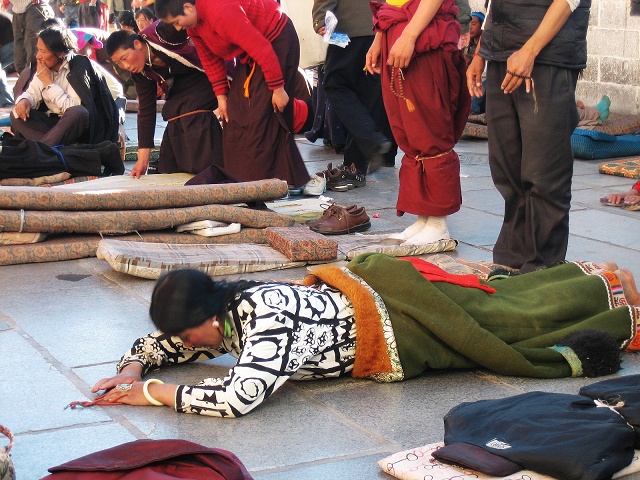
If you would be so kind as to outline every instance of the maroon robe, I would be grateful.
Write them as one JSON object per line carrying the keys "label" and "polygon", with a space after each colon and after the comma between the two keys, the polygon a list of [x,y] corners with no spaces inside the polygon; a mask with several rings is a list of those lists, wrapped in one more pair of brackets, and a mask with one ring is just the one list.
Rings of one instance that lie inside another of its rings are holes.
{"label": "maroon robe", "polygon": [[460,164],[458,156],[453,149],[461,135],[469,113],[471,101],[466,85],[466,66],[463,55],[457,46],[460,31],[455,0],[445,0],[433,19],[417,39],[414,54],[408,67],[399,72],[386,65],[389,51],[417,9],[421,0],[411,0],[401,7],[372,2],[375,29],[383,33],[381,57],[383,98],[392,131],[399,148],[405,153],[399,175],[400,185],[397,206],[398,216],[406,212],[426,216],[446,216],[458,211],[462,202],[460,182]]}

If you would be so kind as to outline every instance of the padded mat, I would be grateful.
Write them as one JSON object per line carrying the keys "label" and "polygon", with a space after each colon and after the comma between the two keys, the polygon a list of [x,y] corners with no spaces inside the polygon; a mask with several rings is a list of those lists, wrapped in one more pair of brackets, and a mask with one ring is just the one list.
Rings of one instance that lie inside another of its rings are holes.
{"label": "padded mat", "polygon": [[640,130],[640,115],[629,114],[611,113],[603,125],[594,127],[595,130],[612,135],[622,135],[634,133]]}
{"label": "padded mat", "polygon": [[640,157],[633,157],[635,158],[630,158],[608,161],[599,165],[599,173],[618,176],[635,179],[640,179]]}
{"label": "padded mat", "polygon": [[266,245],[246,244],[222,245],[180,245],[111,240],[105,239],[99,243],[96,256],[100,259],[106,260],[116,271],[143,278],[154,279],[170,270],[181,268],[193,268],[212,276],[290,268],[304,265],[306,263],[290,261],[285,255]]}
{"label": "padded mat", "polygon": [[[26,187],[0,187],[0,209],[19,210],[70,210],[74,211],[101,210],[138,210],[186,207],[213,204],[230,204],[242,202],[263,201],[273,200],[287,195],[288,189],[286,182],[276,179],[224,184],[181,186],[155,186],[144,183],[148,177],[157,177],[161,175],[150,175],[137,180],[130,177],[111,177],[68,186],[73,188],[58,187],[49,189]],[[126,185],[108,183],[126,181]]]}
{"label": "padded mat", "polygon": [[629,134],[625,135],[611,135],[595,130],[575,129],[571,137],[571,144],[573,152],[575,158],[586,159],[599,159],[640,155],[640,135]]}
{"label": "padded mat", "polygon": [[[437,480],[462,480],[466,479],[485,480],[498,478],[470,469],[443,463],[433,458],[430,454],[442,446],[443,442],[438,442],[396,453],[379,460],[378,464],[383,471],[395,478],[403,480],[422,480],[426,479]],[[551,477],[527,470],[523,470],[506,477],[498,477],[504,480],[553,480]],[[612,478],[619,478],[640,471],[640,451],[636,450],[631,464],[615,474]]]}

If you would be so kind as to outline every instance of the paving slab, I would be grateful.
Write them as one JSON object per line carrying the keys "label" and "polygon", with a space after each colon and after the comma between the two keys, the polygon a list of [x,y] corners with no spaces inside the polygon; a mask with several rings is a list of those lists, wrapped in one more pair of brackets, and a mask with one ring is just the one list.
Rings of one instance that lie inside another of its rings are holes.
{"label": "paving slab", "polygon": [[[153,330],[147,313],[154,282],[116,272],[106,262],[91,258],[73,261],[0,267],[0,422],[17,434],[13,455],[19,480],[37,479],[45,475],[48,467],[138,438],[182,438],[235,452],[258,480],[356,480],[392,478],[380,471],[375,462],[391,453],[443,439],[443,415],[460,402],[503,397],[536,390],[576,394],[580,387],[593,381],[585,378],[549,380],[499,376],[485,371],[438,372],[397,384],[383,384],[352,378],[307,382],[288,382],[267,401],[248,416],[233,420],[178,414],[166,408],[118,406],[63,410],[68,402],[92,398],[91,386],[98,380],[114,373],[115,363],[137,337]],[[600,206],[598,199],[606,193],[628,189],[634,181],[597,173],[598,162],[576,161],[568,259],[612,259],[640,276],[640,213]],[[449,221],[450,233],[461,242],[449,256],[477,261],[488,261],[501,224],[503,201],[491,182],[486,141],[471,139],[459,142],[464,205]],[[401,153],[397,154],[395,168],[384,167],[367,178],[367,186],[346,192],[326,192],[342,205],[363,204],[374,218],[369,233],[387,233],[401,230],[415,221],[415,215],[396,216],[395,205]],[[167,382],[194,383],[204,378],[224,376],[235,362],[229,355],[200,364],[180,366],[153,374]],[[299,136],[296,141],[311,173],[342,162],[342,158],[319,141],[314,144]],[[295,280],[304,277],[306,267],[296,269],[227,276],[228,279]],[[640,355],[624,354],[623,368],[618,374],[640,374]],[[137,139],[135,115],[128,114],[125,126],[130,139]],[[167,123],[158,120],[157,145]]]}

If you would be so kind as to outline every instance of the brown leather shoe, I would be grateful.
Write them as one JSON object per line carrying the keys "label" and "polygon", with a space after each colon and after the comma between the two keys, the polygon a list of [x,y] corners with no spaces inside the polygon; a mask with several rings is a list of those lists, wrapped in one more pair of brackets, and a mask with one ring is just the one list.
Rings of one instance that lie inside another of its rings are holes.
{"label": "brown leather shoe", "polygon": [[344,208],[338,208],[334,209],[328,214],[328,218],[321,223],[309,227],[311,230],[325,235],[338,235],[359,232],[367,230],[371,227],[370,219],[363,207],[358,207],[349,211]]}
{"label": "brown leather shoe", "polygon": [[324,211],[321,217],[309,220],[305,224],[310,227],[312,226],[316,227],[322,223],[326,220],[332,215],[332,211],[338,209],[343,209],[348,211],[352,211],[358,207],[356,205],[352,205],[345,207],[332,203],[330,204],[326,204],[321,206],[325,207]]}

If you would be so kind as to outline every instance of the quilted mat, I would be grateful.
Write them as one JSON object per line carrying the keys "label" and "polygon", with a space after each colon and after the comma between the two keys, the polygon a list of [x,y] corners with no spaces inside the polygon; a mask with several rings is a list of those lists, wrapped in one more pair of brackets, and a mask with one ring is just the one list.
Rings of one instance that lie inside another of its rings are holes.
{"label": "quilted mat", "polygon": [[629,158],[618,160],[605,162],[599,165],[599,173],[635,179],[640,179],[640,157],[636,157],[634,158]]}
{"label": "quilted mat", "polygon": [[471,137],[484,139],[488,139],[488,130],[486,125],[475,123],[467,122],[465,126],[463,131],[462,136],[467,136]]}
{"label": "quilted mat", "polygon": [[[472,480],[486,480],[498,478],[470,469],[443,463],[433,458],[431,454],[444,444],[439,442],[393,454],[378,461],[378,465],[386,473],[398,479],[405,480],[422,480],[426,479],[435,480]],[[498,477],[504,480],[553,480],[551,477],[527,470],[523,470],[506,477]],[[640,471],[640,451],[636,450],[631,464],[615,474],[612,478],[619,478]]]}
{"label": "quilted mat", "polygon": [[612,135],[622,135],[634,133],[640,130],[640,115],[627,114],[611,113],[607,120],[603,125],[594,127],[595,130]]}
{"label": "quilted mat", "polygon": [[611,135],[594,130],[576,129],[571,136],[571,141],[574,157],[582,159],[599,159],[640,155],[640,135],[631,134],[625,135]]}
{"label": "quilted mat", "polygon": [[[222,249],[217,245],[210,245],[208,249],[195,245],[154,245],[141,242],[106,239],[100,242],[98,249],[98,258],[104,258],[117,271],[145,278],[158,278],[164,271],[175,268],[197,268],[211,275],[218,275],[294,267],[316,262],[293,262],[281,253],[270,247],[261,247],[254,254],[252,250],[256,245],[243,246],[236,244],[231,247]],[[380,245],[379,241],[387,235],[337,235],[330,238],[338,243],[338,260],[353,259],[357,254],[369,252],[383,253],[395,256],[409,256],[453,250],[458,245],[456,240],[445,240],[422,246],[394,246]],[[250,271],[244,268],[259,268]],[[230,268],[239,269],[233,273]],[[142,266],[139,272],[138,265]]]}
{"label": "quilted mat", "polygon": [[254,272],[290,268],[304,265],[306,263],[290,261],[285,255],[266,245],[245,244],[223,245],[181,245],[108,240],[102,240],[98,246],[96,256],[107,261],[116,271],[143,278],[155,279],[170,270],[184,268],[191,268],[199,270],[211,276]]}

